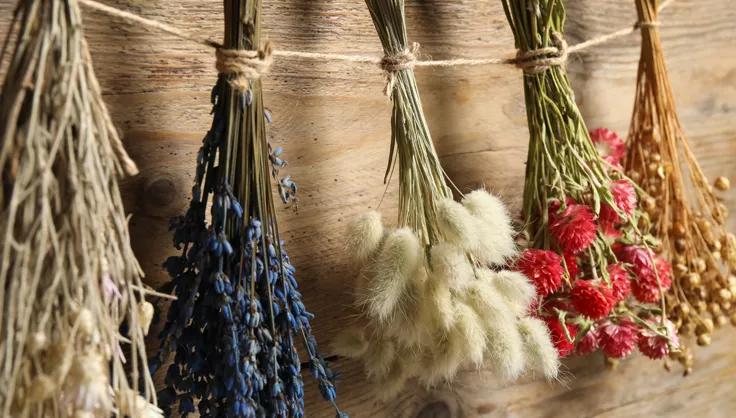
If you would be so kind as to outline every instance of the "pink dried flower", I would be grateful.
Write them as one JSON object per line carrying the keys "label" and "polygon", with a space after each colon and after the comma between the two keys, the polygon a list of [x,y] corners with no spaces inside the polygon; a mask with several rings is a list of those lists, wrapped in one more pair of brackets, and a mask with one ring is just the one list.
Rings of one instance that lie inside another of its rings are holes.
{"label": "pink dried flower", "polygon": [[646,303],[655,303],[659,301],[663,292],[669,289],[672,283],[672,277],[671,264],[660,256],[655,257],[656,273],[651,268],[646,275],[640,275],[632,282],[632,292],[638,301]]}
{"label": "pink dried flower", "polygon": [[[658,332],[648,328],[642,328],[639,333],[638,340],[638,348],[644,355],[652,359],[660,359],[668,355],[671,349],[675,350],[679,349],[679,340],[673,323],[667,319],[664,320],[664,327],[660,323],[660,318],[655,318],[649,321],[653,326],[658,328]],[[667,337],[660,334],[668,335]]]}
{"label": "pink dried flower", "polygon": [[599,128],[590,132],[590,136],[592,141],[595,145],[599,153],[604,160],[613,166],[620,167],[620,164],[626,153],[626,146],[622,138],[614,131],[604,128]]}
{"label": "pink dried flower", "polygon": [[633,245],[618,245],[614,247],[614,251],[619,261],[630,264],[632,273],[637,277],[641,277],[649,275],[653,272],[653,263],[654,255],[652,251],[644,247]]}
{"label": "pink dried flower", "polygon": [[611,284],[611,291],[614,302],[619,302],[625,300],[631,293],[631,282],[629,273],[626,270],[621,264],[613,264],[608,266],[607,270]]}
{"label": "pink dried flower", "polygon": [[576,353],[580,355],[584,355],[592,353],[596,351],[599,347],[599,333],[597,328],[593,325],[580,339],[577,344],[576,349]]}
{"label": "pink dried flower", "polygon": [[608,357],[615,358],[623,358],[629,355],[633,350],[637,341],[637,337],[635,325],[628,321],[623,321],[616,323],[610,321],[606,321],[599,327],[600,345],[602,350]]}
{"label": "pink dried flower", "polygon": [[576,279],[579,272],[579,267],[577,263],[577,260],[575,255],[566,252],[563,256],[571,281],[573,281]]}
{"label": "pink dried flower", "polygon": [[551,234],[556,240],[565,253],[576,254],[588,248],[596,238],[596,226],[593,212],[588,206],[571,202],[561,213],[557,213],[556,205],[552,205],[551,209],[549,230]]}
{"label": "pink dried flower", "polygon": [[[617,208],[627,216],[631,216],[634,212],[638,205],[638,200],[635,188],[630,181],[623,179],[612,182],[610,188],[614,203]],[[599,218],[601,223],[617,225],[622,221],[619,215],[614,208],[605,203],[601,208],[601,212]]]}

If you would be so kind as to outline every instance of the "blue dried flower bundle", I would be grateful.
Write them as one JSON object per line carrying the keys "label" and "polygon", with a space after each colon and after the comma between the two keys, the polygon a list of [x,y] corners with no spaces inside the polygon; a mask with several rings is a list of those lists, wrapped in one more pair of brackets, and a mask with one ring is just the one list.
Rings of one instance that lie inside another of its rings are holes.
{"label": "blue dried flower bundle", "polygon": [[[167,370],[164,389],[159,393],[161,407],[168,411],[175,405],[182,416],[197,412],[203,417],[304,417],[304,394],[297,340],[304,340],[309,366],[323,397],[334,405],[338,418],[348,418],[335,404],[335,376],[319,352],[310,324],[313,316],[304,305],[293,267],[279,237],[271,180],[285,164],[281,148],[272,149],[267,141],[265,128],[271,117],[264,108],[260,78],[251,78],[243,84],[233,82],[234,74],[221,74],[212,92],[213,122],[198,155],[191,205],[186,214],[172,221],[175,246],[183,252],[166,260],[165,266],[172,278],[165,291],[174,293],[178,299],[172,303],[161,335],[162,345],[159,355],[153,361],[158,367],[174,352],[174,360]],[[257,0],[227,0],[225,4],[225,47],[239,50],[255,50],[259,48],[261,2]],[[279,195],[286,204],[295,200],[296,184],[287,176],[278,182]]]}

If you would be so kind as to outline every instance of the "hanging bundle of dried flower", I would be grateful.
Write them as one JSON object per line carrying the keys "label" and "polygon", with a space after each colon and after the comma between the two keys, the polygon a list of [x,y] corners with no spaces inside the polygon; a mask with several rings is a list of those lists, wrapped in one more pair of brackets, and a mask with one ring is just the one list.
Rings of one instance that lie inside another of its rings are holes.
{"label": "hanging bundle of dried flower", "polygon": [[415,49],[407,44],[403,0],[366,0],[385,52],[384,67],[389,76],[388,90],[393,102],[391,157],[387,177],[395,162],[399,167],[399,217],[397,229],[385,229],[377,212],[368,213],[352,222],[348,234],[348,250],[362,267],[356,288],[356,305],[362,314],[357,326],[340,336],[336,344],[338,354],[362,360],[368,375],[387,399],[398,393],[409,379],[417,378],[421,383],[430,386],[451,380],[462,367],[479,367],[486,362],[502,377],[512,379],[527,371],[538,372],[551,379],[557,376],[558,357],[544,323],[526,315],[535,293],[534,288],[527,278],[516,272],[499,270],[516,252],[511,221],[501,201],[484,191],[475,191],[464,197],[461,203],[454,201],[432,142],[424,116],[412,67]]}
{"label": "hanging bundle of dried flower", "polygon": [[[157,366],[168,360],[168,353],[177,353],[166,374],[166,388],[159,393],[160,404],[167,411],[176,404],[182,417],[197,412],[203,417],[304,417],[303,383],[297,342],[303,339],[310,367],[324,398],[334,404],[338,418],[348,417],[335,404],[334,376],[319,353],[310,325],[313,315],[307,311],[298,288],[295,271],[280,239],[271,182],[283,165],[280,148],[272,149],[267,140],[266,129],[270,116],[264,109],[260,75],[266,71],[270,62],[270,48],[261,41],[261,0],[225,0],[225,47],[218,52],[219,79],[212,93],[214,120],[198,155],[191,203],[187,214],[173,221],[174,243],[183,253],[167,259],[165,266],[173,279],[165,290],[174,292],[178,299],[170,305],[166,324],[161,334],[162,350],[154,361]],[[287,202],[293,199],[297,187],[287,176],[279,182],[280,195]]]}
{"label": "hanging bundle of dried flower", "polygon": [[[627,174],[639,183],[650,196],[645,206],[650,216],[654,234],[663,242],[656,250],[670,259],[674,267],[672,288],[667,296],[668,304],[667,316],[674,321],[682,335],[696,335],[698,345],[709,345],[714,326],[726,325],[730,317],[732,323],[736,324],[736,238],[725,230],[726,209],[715,194],[692,151],[678,119],[656,22],[658,13],[656,0],[636,0],[642,35],[642,45],[637,80],[637,87],[625,166]],[[686,350],[673,355],[689,372],[693,361],[692,354]],[[729,188],[729,180],[720,176],[714,183],[715,190],[724,191]]]}
{"label": "hanging bundle of dried flower", "polygon": [[[81,26],[80,10],[75,0],[41,1],[19,1],[7,39],[17,30],[18,35],[0,96],[0,169],[2,173],[0,238],[0,415],[6,417],[67,417],[120,416],[161,417],[161,411],[156,407],[153,383],[147,368],[144,340],[154,309],[143,297],[142,273],[130,247],[127,223],[118,186],[118,176],[137,172],[134,163],[127,157],[102,99]],[[6,43],[0,56],[0,62],[5,62]]]}
{"label": "hanging bundle of dried flower", "polygon": [[646,222],[646,214],[639,209],[636,186],[622,174],[619,166],[625,144],[610,131],[596,131],[592,142],[578,109],[564,67],[568,47],[562,36],[565,18],[564,4],[560,1],[542,0],[530,3],[518,0],[504,0],[503,5],[514,35],[518,51],[517,64],[524,72],[524,87],[530,136],[523,210],[530,247],[517,262],[517,268],[533,280],[540,300],[535,313],[546,321],[560,354],[564,356],[576,351],[582,354],[600,349],[610,358],[621,358],[632,352],[638,341],[642,353],[658,358],[677,349],[678,343],[671,324],[661,316],[665,306],[662,291],[670,287],[670,265],[648,249],[653,240],[639,228]]}

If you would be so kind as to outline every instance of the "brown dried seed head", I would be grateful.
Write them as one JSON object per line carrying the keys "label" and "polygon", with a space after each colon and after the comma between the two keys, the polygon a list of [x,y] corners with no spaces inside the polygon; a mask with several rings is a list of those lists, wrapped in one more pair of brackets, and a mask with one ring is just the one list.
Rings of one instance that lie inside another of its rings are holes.
{"label": "brown dried seed head", "polygon": [[717,315],[716,318],[715,325],[720,328],[721,327],[727,324],[729,321],[728,317],[727,317],[724,315]]}
{"label": "brown dried seed head", "polygon": [[675,240],[675,250],[676,250],[678,254],[683,254],[686,252],[687,248],[688,241],[684,238],[680,238]]}
{"label": "brown dried seed head", "polygon": [[702,273],[706,270],[707,266],[705,261],[701,258],[697,257],[692,260],[692,264],[696,272],[701,273]]}
{"label": "brown dried seed head", "polygon": [[709,311],[713,316],[717,316],[721,314],[722,312],[721,306],[717,303],[715,302],[711,302],[709,305]]}
{"label": "brown dried seed head", "polygon": [[708,334],[702,334],[697,336],[697,344],[700,346],[707,346],[711,344],[711,336]]}
{"label": "brown dried seed head", "polygon": [[733,296],[731,292],[727,289],[720,289],[718,292],[718,297],[719,297],[721,301],[731,301]]}
{"label": "brown dried seed head", "polygon": [[736,326],[736,312],[735,312],[731,314],[730,317],[731,324],[734,326]]}
{"label": "brown dried seed head", "polygon": [[702,281],[700,275],[696,273],[692,273],[687,275],[687,282],[690,287],[696,287],[700,285]]}
{"label": "brown dried seed head", "polygon": [[687,235],[687,230],[684,224],[683,223],[678,221],[674,223],[673,227],[673,231],[676,237],[683,237]]}
{"label": "brown dried seed head", "polygon": [[718,190],[722,191],[726,191],[730,189],[730,182],[728,178],[724,176],[721,176],[716,179],[714,183],[714,187]]}

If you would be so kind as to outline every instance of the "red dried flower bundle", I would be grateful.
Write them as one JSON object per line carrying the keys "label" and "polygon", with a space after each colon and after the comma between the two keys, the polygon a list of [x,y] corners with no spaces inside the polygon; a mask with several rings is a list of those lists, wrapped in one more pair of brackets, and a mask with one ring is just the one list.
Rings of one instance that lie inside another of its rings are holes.
{"label": "red dried flower bundle", "polygon": [[651,336],[642,344],[650,355],[661,350],[663,341],[667,351],[675,349],[677,342],[673,329],[660,319],[665,308],[663,294],[670,285],[670,265],[649,249],[657,242],[646,232],[647,216],[639,207],[640,198],[637,186],[623,174],[622,163],[627,150],[624,141],[613,131],[602,128],[589,133],[576,105],[565,70],[558,59],[564,48],[562,32],[565,18],[564,2],[539,0],[532,9],[525,7],[519,1],[505,0],[503,4],[515,38],[524,75],[524,87],[530,136],[522,219],[527,226],[528,248],[516,263],[516,268],[530,278],[536,286],[538,300],[534,314],[544,319],[561,357],[575,352],[587,353],[600,349],[609,357],[624,358],[637,347],[640,335]]}

